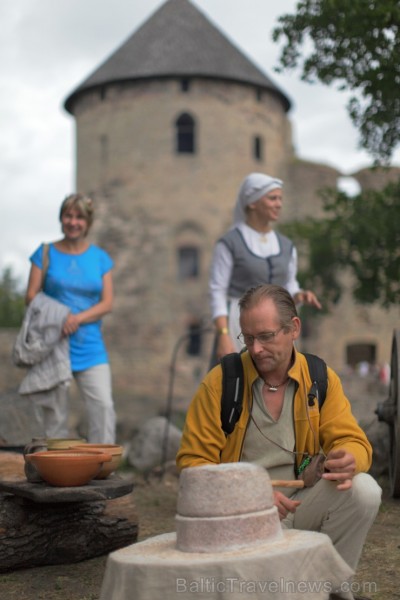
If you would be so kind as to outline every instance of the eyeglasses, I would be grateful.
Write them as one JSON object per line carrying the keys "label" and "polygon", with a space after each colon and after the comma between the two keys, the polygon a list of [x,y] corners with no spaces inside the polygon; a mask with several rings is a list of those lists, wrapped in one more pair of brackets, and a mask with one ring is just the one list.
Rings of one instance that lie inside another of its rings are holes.
{"label": "eyeglasses", "polygon": [[279,333],[285,327],[281,327],[279,330],[262,333],[256,336],[248,335],[241,333],[237,336],[237,339],[248,347],[253,345],[256,339],[262,346],[264,346],[273,341],[273,340]]}

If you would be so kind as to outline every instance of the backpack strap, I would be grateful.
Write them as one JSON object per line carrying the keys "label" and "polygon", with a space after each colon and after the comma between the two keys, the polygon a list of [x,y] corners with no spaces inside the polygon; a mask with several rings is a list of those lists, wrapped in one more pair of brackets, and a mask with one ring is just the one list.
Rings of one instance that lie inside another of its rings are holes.
{"label": "backpack strap", "polygon": [[235,425],[239,418],[242,410],[244,383],[244,378],[243,367],[240,353],[232,353],[224,356],[221,360],[222,374],[221,418],[222,429],[226,435],[230,434],[234,429]]}
{"label": "backpack strap", "polygon": [[312,385],[308,393],[308,405],[313,407],[316,399],[318,400],[319,410],[321,410],[326,397],[328,383],[327,366],[324,360],[317,356],[309,353],[304,353],[308,364],[309,373],[312,381]]}

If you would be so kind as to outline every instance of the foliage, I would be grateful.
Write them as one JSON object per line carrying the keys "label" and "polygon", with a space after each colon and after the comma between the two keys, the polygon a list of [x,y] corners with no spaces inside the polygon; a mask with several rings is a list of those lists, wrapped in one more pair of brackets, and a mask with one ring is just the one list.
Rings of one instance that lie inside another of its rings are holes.
{"label": "foliage", "polygon": [[318,80],[327,85],[336,82],[341,90],[349,90],[356,92],[349,101],[348,108],[351,119],[360,132],[360,145],[369,151],[377,162],[388,162],[400,138],[400,97],[398,92],[400,81],[400,2],[396,0],[300,0],[297,4],[297,11],[295,15],[284,14],[278,20],[279,25],[273,30],[273,39],[277,41],[284,37],[285,45],[280,54],[278,71],[301,67],[303,81],[314,82]]}
{"label": "foliage", "polygon": [[[337,246],[330,220],[320,220],[310,219],[303,222],[291,222],[279,227],[283,232],[295,241],[299,254],[307,257],[307,268],[299,268],[298,279],[302,289],[312,289],[321,301],[323,307],[321,314],[329,312],[329,307],[340,299],[342,288],[337,274],[341,264],[338,260]],[[302,308],[302,316],[307,313],[320,315],[306,306]]]}
{"label": "foliage", "polygon": [[4,268],[0,282],[0,327],[19,327],[23,318],[25,306],[24,298],[23,294],[18,291],[17,282],[13,276],[10,268]]}
{"label": "foliage", "polygon": [[353,293],[356,302],[367,304],[376,302],[385,307],[400,303],[400,230],[398,226],[400,219],[400,181],[388,184],[382,191],[367,190],[352,198],[334,190],[325,190],[323,194],[324,210],[327,214],[326,218],[319,221],[311,219],[303,223],[293,223],[286,225],[285,230],[298,244],[300,250],[305,246],[309,261],[308,268],[299,274],[302,285],[314,290],[326,304],[337,302],[340,297],[342,288],[342,272],[347,269],[354,276],[355,286]]}

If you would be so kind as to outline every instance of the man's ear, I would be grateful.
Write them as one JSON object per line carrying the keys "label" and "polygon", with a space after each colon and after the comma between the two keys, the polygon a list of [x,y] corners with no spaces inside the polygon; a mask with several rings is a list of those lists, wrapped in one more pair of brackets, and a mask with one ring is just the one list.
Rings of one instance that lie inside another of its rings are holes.
{"label": "man's ear", "polygon": [[300,336],[301,328],[301,322],[299,318],[300,317],[293,317],[292,320],[292,338],[294,342]]}

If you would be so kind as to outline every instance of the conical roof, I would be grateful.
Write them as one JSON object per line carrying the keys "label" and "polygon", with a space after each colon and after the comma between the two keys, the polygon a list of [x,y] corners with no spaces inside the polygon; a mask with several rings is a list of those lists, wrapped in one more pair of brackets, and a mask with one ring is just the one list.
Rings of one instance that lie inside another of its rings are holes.
{"label": "conical roof", "polygon": [[290,109],[290,102],[286,95],[256,66],[240,51],[188,0],[168,0],[102,64],[68,96],[65,102],[65,109],[73,114],[73,103],[77,96],[84,91],[111,83],[134,80],[173,77],[195,77],[210,78],[234,81],[257,86],[278,95],[286,111]]}

